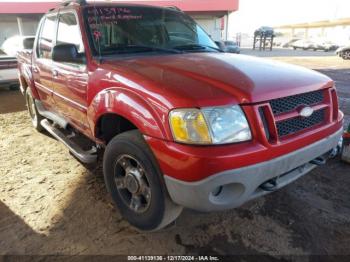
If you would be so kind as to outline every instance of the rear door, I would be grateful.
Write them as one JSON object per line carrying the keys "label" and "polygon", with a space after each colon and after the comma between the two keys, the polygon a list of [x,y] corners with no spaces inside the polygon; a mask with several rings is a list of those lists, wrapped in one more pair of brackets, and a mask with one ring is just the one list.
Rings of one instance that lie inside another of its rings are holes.
{"label": "rear door", "polygon": [[52,83],[52,50],[54,42],[56,31],[56,22],[57,14],[51,14],[43,18],[38,35],[38,39],[34,48],[34,52],[32,64],[33,78],[38,92],[41,100],[46,108],[53,108],[52,92],[53,94]]}
{"label": "rear door", "polygon": [[[88,131],[87,114],[87,89],[88,73],[86,64],[59,62],[54,61],[52,70],[54,95],[53,95],[56,107],[60,114],[64,116],[71,123],[77,128],[83,131]],[[76,46],[79,53],[84,54],[84,46],[82,42],[82,37],[78,21],[78,17],[75,11],[71,10],[72,11],[65,11],[59,14],[58,23],[56,45],[67,44],[73,44]]]}

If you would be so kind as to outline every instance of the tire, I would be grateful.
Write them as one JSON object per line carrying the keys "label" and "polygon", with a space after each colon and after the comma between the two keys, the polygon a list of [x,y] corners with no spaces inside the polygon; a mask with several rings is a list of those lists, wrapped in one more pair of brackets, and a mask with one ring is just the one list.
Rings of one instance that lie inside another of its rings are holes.
{"label": "tire", "polygon": [[9,88],[10,91],[15,91],[19,90],[19,86],[17,85],[10,85]]}
{"label": "tire", "polygon": [[297,50],[297,47],[293,47],[294,50]]}
{"label": "tire", "polygon": [[30,118],[33,126],[38,132],[42,132],[44,129],[41,125],[40,121],[41,122],[44,119],[39,113],[37,109],[35,104],[35,100],[32,95],[30,88],[27,88],[25,95],[26,101],[27,106]]}
{"label": "tire", "polygon": [[111,140],[107,146],[104,154],[103,165],[105,184],[121,214],[131,225],[142,231],[153,231],[161,229],[165,227],[171,223],[181,214],[182,208],[172,202],[166,191],[166,187],[155,159],[151,151],[138,130],[133,130],[118,135]]}
{"label": "tire", "polygon": [[350,60],[350,50],[348,50],[342,53],[342,58],[345,60]]}

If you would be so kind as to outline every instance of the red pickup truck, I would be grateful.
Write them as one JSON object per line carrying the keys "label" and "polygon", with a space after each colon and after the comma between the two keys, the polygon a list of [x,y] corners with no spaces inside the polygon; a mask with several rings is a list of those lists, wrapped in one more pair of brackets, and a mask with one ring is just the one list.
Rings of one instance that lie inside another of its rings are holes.
{"label": "red pickup truck", "polygon": [[65,3],[47,13],[40,22],[29,64],[23,65],[20,54],[19,61],[21,89],[25,95],[33,125],[39,131],[44,129],[66,145],[74,156],[84,163],[95,163],[99,155],[103,155],[103,169],[106,186],[122,215],[134,226],[142,230],[157,230],[173,222],[184,207],[202,211],[211,211],[235,208],[250,200],[276,190],[301,177],[333,155],[342,135],[343,114],[338,109],[337,95],[333,81],[322,74],[303,68],[241,55],[223,53],[203,30],[188,15],[173,7],[164,8],[116,3],[101,3],[91,4],[80,1]]}

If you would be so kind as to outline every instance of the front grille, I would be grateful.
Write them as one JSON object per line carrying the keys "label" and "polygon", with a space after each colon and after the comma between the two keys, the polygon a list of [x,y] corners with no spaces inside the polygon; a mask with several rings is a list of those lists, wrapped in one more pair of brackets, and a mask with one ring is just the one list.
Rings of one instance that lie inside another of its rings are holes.
{"label": "front grille", "polygon": [[270,103],[272,110],[275,115],[292,111],[298,107],[302,105],[307,106],[311,106],[320,103],[324,100],[323,90],[318,90],[320,91],[317,91],[286,97],[278,99],[271,100]]}
{"label": "front grille", "polygon": [[296,133],[305,129],[308,128],[315,126],[322,123],[325,120],[326,110],[324,109],[317,111],[312,115],[309,117],[305,118],[301,117],[297,117],[278,122],[276,124],[277,130],[280,137]]}

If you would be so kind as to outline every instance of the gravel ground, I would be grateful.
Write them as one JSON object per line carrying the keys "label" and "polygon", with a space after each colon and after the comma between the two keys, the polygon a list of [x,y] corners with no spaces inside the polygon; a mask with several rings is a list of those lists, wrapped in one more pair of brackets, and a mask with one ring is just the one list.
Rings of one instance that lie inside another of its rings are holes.
{"label": "gravel ground", "polygon": [[[185,210],[174,226],[163,231],[155,233],[141,233],[129,226],[114,207],[105,189],[100,164],[93,168],[84,166],[72,157],[64,146],[47,135],[38,133],[31,127],[22,96],[18,92],[0,91],[0,254],[29,254],[33,255],[54,254],[76,255],[83,254],[95,255],[136,254],[214,254],[218,255],[237,254],[241,255],[254,254],[266,255],[266,260],[280,260],[274,256],[303,255],[350,255],[350,196],[349,192],[350,180],[350,166],[337,160],[333,160],[292,184],[279,191],[249,203],[240,208],[225,212],[206,214]],[[349,80],[350,63],[335,57],[303,58],[273,58],[317,69],[333,77],[337,82],[343,110],[349,118]]]}

